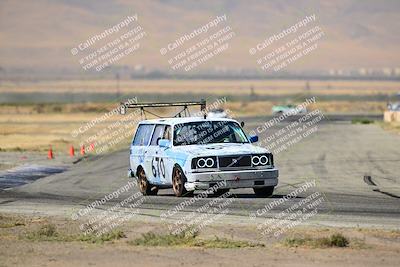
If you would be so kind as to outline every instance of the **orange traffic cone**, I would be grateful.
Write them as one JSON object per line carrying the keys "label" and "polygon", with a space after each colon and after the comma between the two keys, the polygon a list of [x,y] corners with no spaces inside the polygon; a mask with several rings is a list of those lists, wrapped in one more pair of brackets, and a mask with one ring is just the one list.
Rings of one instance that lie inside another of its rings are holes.
{"label": "orange traffic cone", "polygon": [[94,143],[91,143],[89,149],[91,151],[95,150],[94,149]]}
{"label": "orange traffic cone", "polygon": [[83,145],[81,145],[80,152],[81,155],[85,155],[85,146]]}
{"label": "orange traffic cone", "polygon": [[52,148],[50,145],[48,152],[48,157],[47,155],[48,159],[54,159]]}
{"label": "orange traffic cone", "polygon": [[70,157],[74,157],[74,148],[72,144],[70,147],[69,153],[70,155]]}

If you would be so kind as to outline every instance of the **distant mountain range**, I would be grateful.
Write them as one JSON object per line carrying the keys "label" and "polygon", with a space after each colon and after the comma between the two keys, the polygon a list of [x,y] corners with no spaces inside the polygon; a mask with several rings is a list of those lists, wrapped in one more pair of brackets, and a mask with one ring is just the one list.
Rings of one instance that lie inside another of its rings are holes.
{"label": "distant mountain range", "polygon": [[328,72],[333,69],[384,68],[395,68],[400,66],[400,0],[377,0],[340,0],[336,1],[280,0],[273,1],[253,0],[245,1],[233,0],[215,1],[211,0],[197,1],[164,0],[152,1],[108,0],[45,0],[25,1],[3,0],[0,3],[0,72],[42,72],[62,74],[75,73],[85,74],[78,61],[78,57],[71,54],[71,49],[90,38],[117,24],[130,15],[138,14],[138,23],[146,33],[137,51],[116,62],[114,68],[126,68],[137,73],[153,71],[176,73],[168,66],[168,56],[161,55],[160,50],[183,35],[191,32],[218,16],[226,14],[227,20],[223,25],[230,26],[235,35],[229,42],[229,48],[195,69],[192,73],[202,72],[208,73],[230,71],[242,73],[260,71],[255,58],[249,54],[249,50],[270,36],[278,33],[306,17],[315,14],[316,20],[312,25],[321,27],[325,34],[318,43],[318,48],[289,66],[284,70],[297,73],[310,72]]}

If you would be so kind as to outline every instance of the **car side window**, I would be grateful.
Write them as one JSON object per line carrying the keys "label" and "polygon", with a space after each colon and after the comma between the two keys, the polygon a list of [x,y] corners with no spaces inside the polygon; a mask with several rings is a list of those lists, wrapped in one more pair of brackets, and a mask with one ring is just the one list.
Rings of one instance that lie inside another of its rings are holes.
{"label": "car side window", "polygon": [[133,145],[136,146],[144,146],[148,145],[150,139],[151,133],[153,129],[154,125],[150,124],[142,124],[141,126],[140,124],[135,135],[135,137],[133,141]]}
{"label": "car side window", "polygon": [[171,126],[167,125],[166,124],[165,129],[163,136],[163,139],[166,139],[171,141],[172,139]]}
{"label": "car side window", "polygon": [[150,145],[152,146],[156,146],[158,145],[158,141],[163,138],[164,133],[165,125],[157,125],[153,133],[153,134]]}

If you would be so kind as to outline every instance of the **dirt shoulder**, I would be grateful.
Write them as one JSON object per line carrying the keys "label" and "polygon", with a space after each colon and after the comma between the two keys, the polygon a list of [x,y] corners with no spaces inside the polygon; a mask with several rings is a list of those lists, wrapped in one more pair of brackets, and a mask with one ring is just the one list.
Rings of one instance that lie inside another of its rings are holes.
{"label": "dirt shoulder", "polygon": [[[400,232],[387,230],[352,228],[298,227],[285,234],[284,238],[277,240],[270,238],[260,237],[256,227],[230,224],[217,224],[210,226],[193,236],[170,236],[165,224],[152,221],[128,221],[110,233],[101,236],[83,235],[78,221],[69,220],[62,217],[28,216],[1,213],[0,218],[0,266],[86,266],[90,265],[103,266],[170,266],[174,265],[209,266],[345,266],[396,266],[400,259]],[[341,235],[348,243],[344,245],[337,241],[332,245],[329,240],[336,235]]]}

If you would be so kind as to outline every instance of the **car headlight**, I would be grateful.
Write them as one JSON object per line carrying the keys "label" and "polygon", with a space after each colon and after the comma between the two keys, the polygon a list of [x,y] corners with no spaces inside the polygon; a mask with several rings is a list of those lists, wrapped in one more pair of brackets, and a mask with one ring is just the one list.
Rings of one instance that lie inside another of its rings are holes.
{"label": "car headlight", "polygon": [[252,165],[255,166],[261,166],[272,165],[272,155],[270,154],[262,154],[260,155],[253,155],[251,159]]}
{"label": "car headlight", "polygon": [[194,158],[192,161],[192,169],[199,169],[212,168],[216,168],[217,166],[217,161],[216,157],[202,157],[198,158]]}

